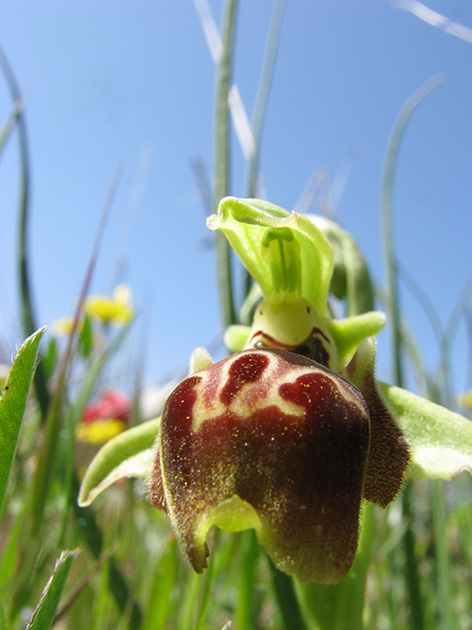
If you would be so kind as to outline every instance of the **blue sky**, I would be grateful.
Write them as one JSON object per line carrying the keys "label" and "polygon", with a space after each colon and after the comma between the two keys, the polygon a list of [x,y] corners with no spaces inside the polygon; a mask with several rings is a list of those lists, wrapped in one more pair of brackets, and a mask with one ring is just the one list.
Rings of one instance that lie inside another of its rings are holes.
{"label": "blue sky", "polygon": [[[0,42],[25,96],[32,173],[31,240],[32,277],[38,323],[44,324],[71,313],[81,285],[106,196],[120,163],[125,165],[92,284],[92,293],[109,293],[117,282],[129,283],[140,311],[135,339],[146,348],[144,363],[146,381],[158,382],[175,368],[183,368],[194,346],[210,344],[220,332],[212,243],[190,162],[198,157],[212,173],[212,130],[215,68],[192,0],[99,0],[17,0],[0,3]],[[313,175],[322,174],[337,185],[335,216],[357,239],[380,286],[384,281],[380,210],[382,174],[387,143],[395,120],[407,98],[433,75],[444,75],[445,81],[415,112],[402,143],[394,191],[395,241],[401,264],[426,294],[445,327],[462,289],[472,274],[472,45],[436,28],[383,0],[287,0],[273,84],[264,125],[260,165],[267,199],[290,210],[295,206]],[[0,341],[11,352],[20,340],[15,262],[18,185],[18,156],[15,136],[11,138],[0,160],[0,213],[2,225],[2,251],[0,257]],[[270,0],[240,0],[237,25],[234,78],[249,116],[254,103],[273,4]],[[430,371],[438,362],[437,342],[423,309],[402,284],[402,305]],[[458,391],[471,386],[469,337],[463,318],[452,352]],[[427,6],[472,29],[472,5],[468,0],[430,1]],[[233,137],[231,193],[245,196],[244,160],[237,140]],[[388,336],[381,334],[380,376],[389,378]],[[0,117],[5,121],[11,107],[6,86],[0,81]],[[221,23],[222,1],[209,1],[217,24]]]}

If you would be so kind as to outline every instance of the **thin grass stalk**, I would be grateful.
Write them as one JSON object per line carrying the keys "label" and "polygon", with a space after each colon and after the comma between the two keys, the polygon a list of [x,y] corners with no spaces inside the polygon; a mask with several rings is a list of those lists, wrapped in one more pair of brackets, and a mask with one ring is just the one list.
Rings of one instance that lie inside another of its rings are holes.
{"label": "thin grass stalk", "polygon": [[[218,66],[216,93],[214,168],[214,179],[213,208],[215,212],[221,199],[229,194],[230,186],[229,180],[230,168],[230,113],[228,100],[231,83],[233,43],[238,0],[227,0],[224,9],[222,32],[222,48]],[[217,232],[215,236],[215,242],[218,286],[223,330],[236,322],[232,276],[231,253],[229,245],[223,233]]]}
{"label": "thin grass stalk", "polygon": [[18,120],[19,116],[23,109],[23,105],[22,101],[16,101],[13,106],[13,109],[11,113],[8,117],[0,133],[0,155],[3,149],[15,126]]}
{"label": "thin grass stalk", "polygon": [[451,406],[455,403],[451,398],[452,391],[451,384],[453,381],[450,368],[451,367],[450,354],[450,350],[454,341],[461,320],[467,311],[472,295],[472,277],[470,277],[465,284],[449,318],[441,347],[441,357],[442,363],[445,367],[445,391],[447,398],[443,403],[447,405]]}
{"label": "thin grass stalk", "polygon": [[403,382],[403,370],[401,352],[402,345],[401,336],[399,298],[397,283],[397,264],[394,251],[392,207],[393,186],[400,145],[407,125],[413,113],[426,96],[444,82],[441,77],[434,77],[420,87],[407,101],[403,107],[396,121],[389,141],[383,178],[382,201],[383,237],[388,300],[388,307],[392,332],[393,366],[395,384],[401,387]]}
{"label": "thin grass stalk", "polygon": [[[140,630],[142,619],[142,611],[137,601],[133,599],[130,588],[113,555],[112,554],[106,563],[107,569],[107,583],[119,610],[123,613],[131,607],[129,626],[130,630]],[[101,557],[104,548],[103,535],[95,520],[92,510],[89,508],[79,508],[77,501],[80,484],[75,472],[72,479],[72,507],[76,517],[79,527],[79,532],[82,536],[97,562]]]}
{"label": "thin grass stalk", "polygon": [[[392,200],[394,179],[400,145],[407,125],[414,111],[430,92],[442,84],[442,79],[437,76],[428,81],[408,99],[395,123],[388,145],[384,174],[382,194],[383,239],[384,245],[388,300],[388,307],[392,332],[393,371],[395,384],[401,387],[403,383],[402,346],[400,313],[398,295],[396,259],[394,252],[392,208]],[[410,526],[412,514],[411,504],[412,498],[412,486],[408,484],[402,496],[403,516],[409,526],[404,535],[403,542],[406,558],[406,576],[411,612],[411,625],[416,630],[422,630],[424,626],[424,605],[420,587],[420,579],[415,556],[415,541],[413,532]]]}
{"label": "thin grass stalk", "polygon": [[145,616],[143,624],[143,630],[164,630],[171,619],[172,603],[172,593],[177,583],[177,578],[179,558],[176,546],[176,542],[174,538],[170,538],[162,555],[156,564],[152,579],[152,583],[145,608]]}
{"label": "thin grass stalk", "polygon": [[272,83],[273,75],[280,37],[280,33],[285,6],[285,0],[276,0],[271,20],[262,69],[255,101],[251,127],[253,142],[253,150],[248,161],[247,168],[247,197],[256,197],[258,193],[257,188],[257,181],[262,129],[264,118],[267,108],[267,103],[270,90]]}
{"label": "thin grass stalk", "polygon": [[[54,463],[61,418],[61,407],[66,386],[66,378],[73,353],[73,344],[78,324],[80,312],[88,290],[103,236],[107,218],[121,172],[120,167],[108,195],[92,254],[77,306],[74,321],[61,367],[55,393],[51,400],[47,388],[45,408],[47,413],[44,438],[30,494],[30,515],[26,537],[28,541],[28,551],[20,575],[30,576],[35,558],[39,550],[40,540],[38,534],[43,521],[43,515],[55,467]],[[78,508],[77,501],[79,484],[75,471],[72,472],[70,500],[79,525],[79,529],[96,559],[100,557],[102,550],[102,534],[91,512]],[[109,559],[109,585],[120,611],[124,612],[126,604],[130,601],[130,629],[136,630],[140,627],[142,615],[139,605],[131,597],[129,587],[114,558]],[[26,594],[28,581],[24,582],[13,597],[12,615]],[[30,309],[27,313],[33,315]]]}
{"label": "thin grass stalk", "polygon": [[68,338],[66,349],[60,367],[56,388],[50,404],[46,421],[43,442],[38,459],[38,463],[33,480],[30,498],[31,504],[31,514],[32,532],[38,532],[42,521],[44,509],[47,499],[55,466],[55,457],[59,432],[62,420],[62,408],[64,401],[64,397],[67,386],[67,377],[73,358],[74,344],[83,304],[87,295],[103,237],[112,202],[121,173],[121,166],[111,186],[104,209],[87,270],[74,316],[72,328]]}
{"label": "thin grass stalk", "polygon": [[[276,0],[271,20],[262,69],[255,101],[251,127],[252,135],[252,150],[247,163],[246,186],[246,197],[253,198],[258,196],[258,189],[257,185],[262,128],[265,114],[267,109],[267,103],[271,86],[280,37],[280,33],[285,6],[285,0]],[[249,273],[244,269],[244,280],[243,284],[244,290],[244,300],[248,295],[253,282]]]}
{"label": "thin grass stalk", "polygon": [[448,547],[448,541],[446,515],[446,509],[444,497],[444,488],[442,482],[438,480],[431,480],[433,519],[435,539],[435,573],[437,597],[435,605],[437,616],[435,627],[438,630],[448,630],[458,627],[453,608],[453,599],[451,577],[451,560]]}
{"label": "thin grass stalk", "polygon": [[202,578],[191,570],[188,570],[185,566],[185,585],[182,574],[179,581],[180,581],[184,587],[180,605],[179,608],[175,625],[176,628],[194,628],[195,612],[198,606],[198,601],[200,590],[200,582]]}
{"label": "thin grass stalk", "polygon": [[205,622],[207,612],[211,589],[214,580],[215,572],[213,563],[209,563],[209,567],[200,581],[200,590],[198,603],[194,626],[193,625],[194,630],[202,630]]}
{"label": "thin grass stalk", "polygon": [[[20,186],[18,248],[18,261],[21,307],[21,313],[24,337],[28,337],[38,329],[32,303],[32,294],[29,269],[29,252],[28,239],[30,184],[30,167],[25,118],[23,110],[20,106],[16,113],[16,120],[18,132],[21,177]],[[48,408],[49,398],[47,383],[47,379],[43,365],[40,361],[37,367],[33,384],[43,420],[45,420]],[[21,96],[16,79],[9,63],[2,49],[0,47],[0,64],[13,101],[16,108],[21,102]]]}

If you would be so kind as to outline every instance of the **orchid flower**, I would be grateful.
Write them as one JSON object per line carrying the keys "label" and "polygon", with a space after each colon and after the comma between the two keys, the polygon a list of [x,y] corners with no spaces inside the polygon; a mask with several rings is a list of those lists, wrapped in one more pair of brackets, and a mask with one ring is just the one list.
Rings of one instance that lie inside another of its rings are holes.
{"label": "orchid flower", "polygon": [[[206,532],[214,525],[231,532],[252,528],[277,567],[305,582],[336,583],[350,570],[356,552],[360,514],[364,499],[385,508],[397,495],[406,476],[450,479],[464,469],[472,471],[472,424],[464,418],[404,390],[379,383],[375,377],[376,336],[386,322],[385,314],[370,310],[362,288],[370,282],[363,259],[351,236],[331,222],[288,212],[265,201],[224,198],[217,213],[208,219],[208,228],[222,231],[261,291],[263,300],[256,306],[251,326],[229,327],[224,338],[233,355],[214,364],[203,350],[194,352],[191,373],[170,393],[161,418],[131,429],[105,445],[92,464],[84,480],[79,500],[83,506],[118,478],[137,475],[147,480],[151,503],[168,514],[185,555],[198,573],[207,566]],[[329,294],[348,301],[346,318],[333,318]]]}

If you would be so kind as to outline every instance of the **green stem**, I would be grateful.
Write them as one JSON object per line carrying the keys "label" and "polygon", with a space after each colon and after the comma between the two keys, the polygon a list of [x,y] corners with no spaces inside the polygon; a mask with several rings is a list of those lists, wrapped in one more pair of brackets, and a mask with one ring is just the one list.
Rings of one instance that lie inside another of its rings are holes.
{"label": "green stem", "polygon": [[[222,49],[218,67],[216,94],[214,180],[213,206],[215,213],[221,199],[229,194],[230,150],[230,120],[228,99],[231,82],[232,56],[237,0],[227,0],[225,5],[222,32]],[[215,238],[218,286],[223,324],[224,329],[237,322],[234,303],[230,247],[223,233],[217,232]]]}
{"label": "green stem", "polygon": [[424,627],[424,603],[420,583],[420,577],[417,564],[415,550],[415,536],[411,527],[412,517],[412,509],[411,505],[413,489],[411,483],[408,483],[402,495],[402,501],[403,519],[407,524],[403,538],[403,546],[405,554],[406,566],[406,583],[411,612],[411,627],[415,630],[422,630]]}
{"label": "green stem", "polygon": [[288,575],[278,570],[268,556],[267,557],[271,573],[273,587],[282,618],[284,630],[307,630],[307,628],[298,601],[295,591],[292,578]]}
{"label": "green stem", "polygon": [[[393,366],[395,384],[402,387],[403,383],[402,346],[400,314],[398,294],[396,261],[394,253],[392,207],[393,184],[399,150],[407,124],[415,110],[428,94],[442,83],[442,79],[435,77],[423,85],[408,100],[402,109],[396,122],[388,145],[384,176],[382,195],[382,208],[388,303],[388,308],[392,329]],[[420,579],[415,556],[415,538],[410,525],[411,519],[411,485],[408,485],[402,497],[403,513],[407,526],[403,540],[403,544],[406,558],[406,579],[411,611],[411,625],[416,630],[422,630],[424,626],[424,606],[420,586]]]}
{"label": "green stem", "polygon": [[448,536],[446,518],[446,509],[443,484],[440,480],[432,480],[431,484],[433,515],[433,521],[435,537],[435,557],[436,559],[435,568],[438,598],[437,597],[436,608],[438,616],[437,629],[442,630],[458,627],[458,621],[454,616],[451,576],[451,560],[448,547]]}
{"label": "green stem", "polygon": [[256,629],[255,599],[257,571],[260,552],[260,547],[254,530],[249,530],[242,533],[241,550],[241,567],[238,584],[238,590],[237,607],[235,612],[236,616],[236,628],[242,628],[246,630]]}

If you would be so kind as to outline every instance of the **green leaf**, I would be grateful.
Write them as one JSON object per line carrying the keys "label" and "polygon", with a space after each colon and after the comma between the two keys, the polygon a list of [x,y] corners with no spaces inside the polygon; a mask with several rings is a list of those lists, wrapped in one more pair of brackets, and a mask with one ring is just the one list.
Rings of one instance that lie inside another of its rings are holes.
{"label": "green leaf", "polygon": [[78,550],[62,552],[54,568],[52,575],[45,588],[42,594],[39,602],[27,626],[27,630],[49,630],[53,624],[60,598],[72,564],[79,552]]}
{"label": "green leaf", "polygon": [[220,203],[217,215],[212,215],[207,222],[209,228],[215,230],[221,229],[251,275],[261,288],[265,297],[269,298],[278,293],[295,292],[300,296],[307,299],[314,305],[321,316],[326,316],[328,291],[333,269],[333,252],[329,243],[322,233],[308,217],[289,212],[268,202],[257,199],[239,199],[232,197],[225,197]]}
{"label": "green leaf", "polygon": [[119,479],[135,477],[143,479],[147,478],[151,470],[153,447],[160,428],[160,417],[132,428],[118,435],[107,442],[97,454],[88,469],[82,482],[79,494],[78,502],[81,507],[89,505],[100,493]]}
{"label": "green leaf", "polygon": [[16,452],[19,433],[27,401],[30,386],[36,369],[39,342],[46,328],[42,328],[31,336],[24,342],[17,355],[10,372],[4,392],[0,400],[0,511],[2,506],[10,471]]}
{"label": "green leaf", "polygon": [[381,390],[399,424],[404,431],[412,450],[412,457],[408,475],[411,477],[450,480],[461,472],[466,470],[472,473],[472,422],[460,415],[400,388],[380,383]]}

